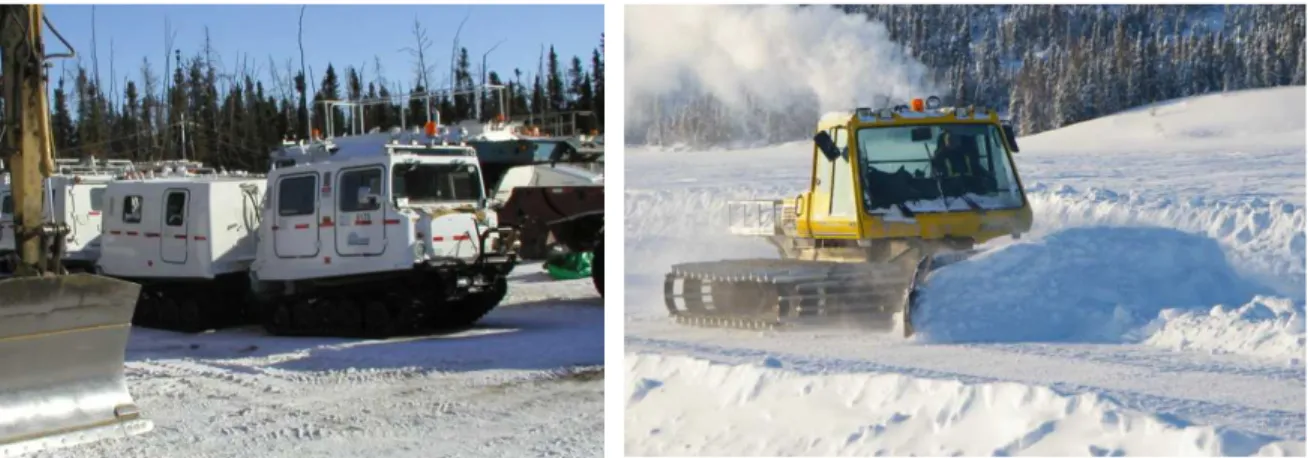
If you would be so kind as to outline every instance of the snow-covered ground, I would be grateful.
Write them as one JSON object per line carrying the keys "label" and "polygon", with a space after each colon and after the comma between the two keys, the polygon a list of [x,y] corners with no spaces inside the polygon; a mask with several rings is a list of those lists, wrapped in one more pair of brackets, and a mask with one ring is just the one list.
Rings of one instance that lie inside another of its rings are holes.
{"label": "snow-covered ground", "polygon": [[589,280],[553,281],[535,263],[520,265],[511,276],[509,298],[474,328],[452,334],[382,340],[271,337],[255,327],[192,335],[134,328],[129,345],[126,370],[130,389],[144,415],[155,422],[155,430],[144,435],[54,451],[46,456],[328,457],[551,456],[597,456],[603,453],[603,306]]}
{"label": "snow-covered ground", "polygon": [[987,253],[933,273],[922,297],[918,334],[909,340],[851,330],[798,329],[762,332],[682,327],[671,322],[661,302],[662,276],[674,262],[776,256],[763,241],[726,235],[726,201],[794,196],[806,187],[811,145],[798,143],[747,150],[672,152],[629,147],[626,159],[626,453],[639,455],[680,454],[1063,454],[1232,455],[1305,453],[1305,91],[1303,86],[1213,95],[1167,102],[1021,139],[1017,163],[1036,217],[1034,231],[1020,241],[998,240]]}

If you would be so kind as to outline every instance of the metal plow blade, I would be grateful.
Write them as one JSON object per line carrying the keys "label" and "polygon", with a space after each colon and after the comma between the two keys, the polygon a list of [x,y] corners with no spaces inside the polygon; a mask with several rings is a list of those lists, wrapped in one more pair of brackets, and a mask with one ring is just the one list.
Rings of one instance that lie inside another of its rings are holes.
{"label": "metal plow blade", "polygon": [[137,284],[87,274],[55,277],[28,277],[0,280],[0,457],[86,443],[114,437],[125,437],[148,432],[153,428],[153,423],[141,417],[127,388],[124,376],[125,355],[132,317],[140,288]]}
{"label": "metal plow blade", "polygon": [[680,264],[674,265],[664,281],[665,304],[676,321],[691,325],[753,329],[769,329],[798,324],[848,325],[887,329],[898,328],[906,313],[918,275],[914,267],[888,263],[876,264],[790,260],[752,259]]}

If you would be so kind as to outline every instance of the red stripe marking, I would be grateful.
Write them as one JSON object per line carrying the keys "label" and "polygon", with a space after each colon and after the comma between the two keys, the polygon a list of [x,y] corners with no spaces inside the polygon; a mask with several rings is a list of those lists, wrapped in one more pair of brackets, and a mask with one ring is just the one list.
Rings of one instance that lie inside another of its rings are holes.
{"label": "red stripe marking", "polygon": [[372,225],[372,221],[368,220],[356,220],[354,225]]}
{"label": "red stripe marking", "polygon": [[184,234],[180,234],[178,235],[174,235],[174,237],[175,239],[186,240],[188,236]]}
{"label": "red stripe marking", "polygon": [[121,235],[121,231],[117,230],[111,230],[110,233],[112,235]]}
{"label": "red stripe marking", "polygon": [[444,237],[442,236],[434,236],[433,239],[433,241],[435,241],[439,242],[444,240]]}
{"label": "red stripe marking", "polygon": [[280,229],[280,226],[274,225],[270,228],[274,231],[276,231]]}
{"label": "red stripe marking", "polygon": [[148,238],[153,238],[158,237],[161,235],[158,233],[150,233],[148,232],[143,235]]}
{"label": "red stripe marking", "polygon": [[138,235],[138,232],[134,231],[129,231],[125,234],[129,236],[134,236]]}
{"label": "red stripe marking", "polygon": [[468,235],[456,235],[452,237],[452,239],[457,241],[466,240],[470,240],[471,237]]}
{"label": "red stripe marking", "polygon": [[309,228],[309,224],[297,224],[293,227],[296,229],[307,229]]}
{"label": "red stripe marking", "polygon": [[320,223],[320,227],[332,227],[334,226],[334,222],[328,217],[324,217]]}
{"label": "red stripe marking", "polygon": [[400,224],[400,220],[398,219],[386,219],[385,221],[384,219],[384,224],[389,225],[396,225]]}
{"label": "red stripe marking", "polygon": [[88,216],[100,216],[102,212],[98,211],[90,211],[88,214]]}
{"label": "red stripe marking", "polygon": [[194,236],[194,240],[199,241],[203,241],[207,240],[207,237],[206,236],[196,235],[198,236]]}

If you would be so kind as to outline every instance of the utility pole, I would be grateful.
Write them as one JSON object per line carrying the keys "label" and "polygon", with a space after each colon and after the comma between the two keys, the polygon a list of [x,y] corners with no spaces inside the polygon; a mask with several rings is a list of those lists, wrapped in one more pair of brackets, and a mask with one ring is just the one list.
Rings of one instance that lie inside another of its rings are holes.
{"label": "utility pole", "polygon": [[[481,65],[481,86],[482,88],[477,91],[477,97],[476,101],[478,114],[477,115],[479,122],[481,117],[481,107],[484,96],[482,95],[486,88],[488,70],[486,61],[489,54],[495,50],[500,44],[504,43],[505,40],[501,40],[483,53]],[[499,111],[503,114],[503,107],[499,107]]]}

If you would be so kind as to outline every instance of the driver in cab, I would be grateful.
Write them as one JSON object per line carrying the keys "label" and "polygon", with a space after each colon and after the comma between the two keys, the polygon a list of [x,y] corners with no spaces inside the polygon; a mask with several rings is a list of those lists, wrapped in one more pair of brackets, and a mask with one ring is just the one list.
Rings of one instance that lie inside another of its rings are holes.
{"label": "driver in cab", "polygon": [[931,165],[943,182],[945,195],[959,195],[971,190],[976,191],[974,183],[978,184],[984,181],[986,170],[981,163],[975,140],[970,136],[954,134],[948,130],[944,130],[937,139],[937,146]]}

